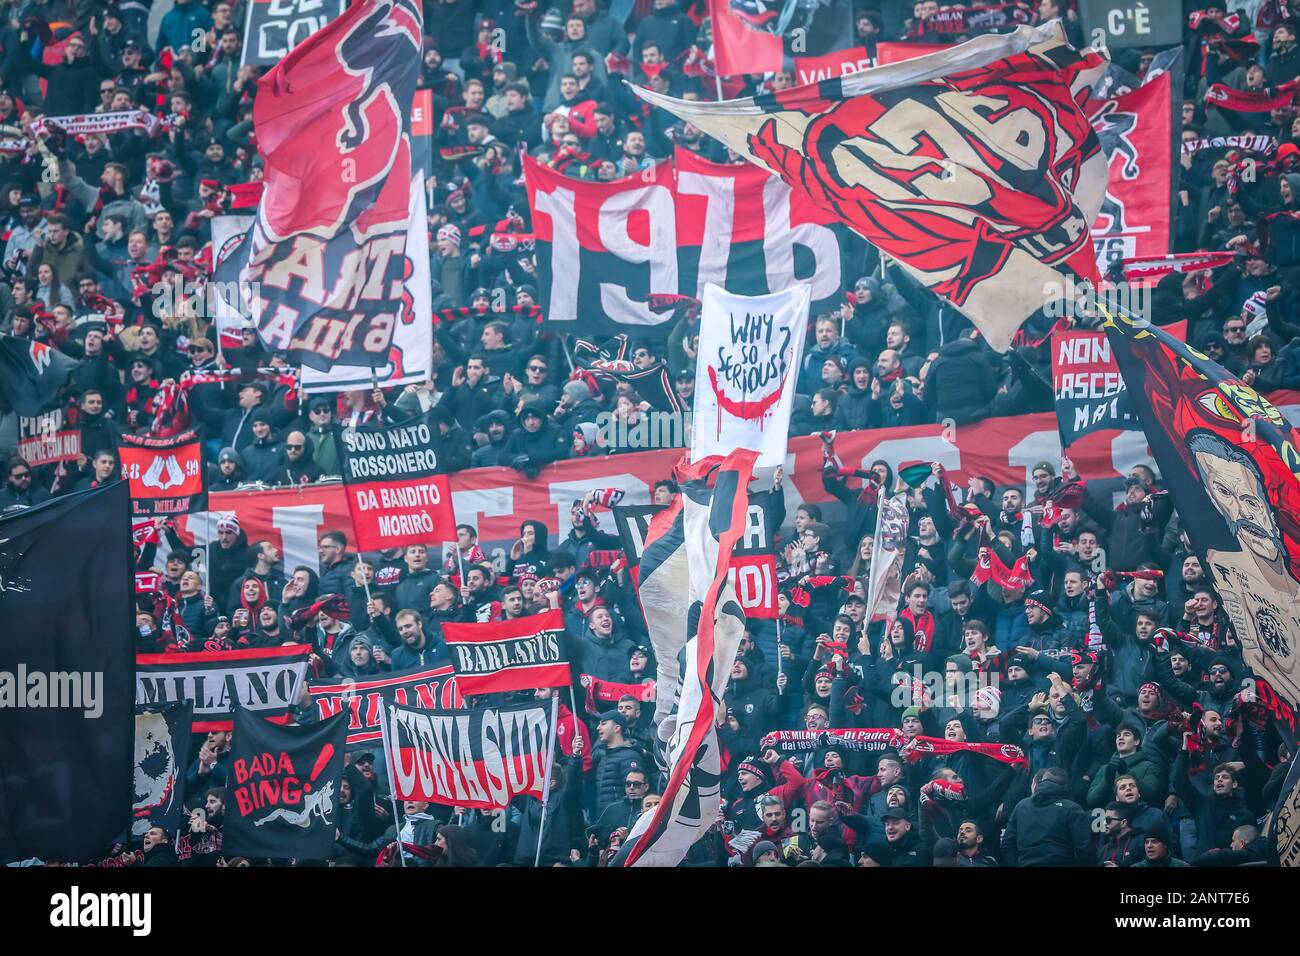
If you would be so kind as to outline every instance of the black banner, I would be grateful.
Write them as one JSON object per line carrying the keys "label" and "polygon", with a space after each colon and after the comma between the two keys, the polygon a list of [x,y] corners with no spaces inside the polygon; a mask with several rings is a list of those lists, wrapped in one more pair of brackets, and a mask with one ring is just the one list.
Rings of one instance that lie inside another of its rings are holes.
{"label": "black banner", "polygon": [[169,706],[161,711],[146,711],[135,715],[134,780],[132,838],[139,840],[150,828],[160,827],[173,836],[180,830],[184,817],[184,782],[190,757],[193,702],[186,701]]}
{"label": "black banner", "polygon": [[242,708],[236,710],[233,755],[227,785],[229,797],[223,835],[223,851],[228,855],[278,859],[323,860],[329,856],[338,823],[338,786],[342,773],[347,720],[342,713],[319,723],[302,726],[277,726]]}
{"label": "black banner", "polygon": [[248,3],[241,66],[269,67],[277,63],[300,42],[319,30],[342,13],[347,0],[253,0]]}
{"label": "black banner", "polygon": [[48,861],[86,862],[103,853],[126,828],[131,818],[133,735],[133,569],[127,484],[118,482],[97,489],[74,493],[0,520],[0,745],[0,863],[35,857]]}

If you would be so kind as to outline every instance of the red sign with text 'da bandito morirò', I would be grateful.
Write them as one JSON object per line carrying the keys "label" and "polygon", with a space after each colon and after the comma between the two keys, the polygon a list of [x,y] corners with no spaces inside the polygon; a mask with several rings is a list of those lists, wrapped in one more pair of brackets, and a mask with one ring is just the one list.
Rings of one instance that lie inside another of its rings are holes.
{"label": "red sign with text 'da bandito morir\u00f2'", "polygon": [[380,550],[420,542],[427,543],[455,538],[455,523],[447,477],[436,473],[439,461],[432,442],[436,431],[428,413],[396,424],[374,424],[344,427],[335,426],[347,499],[355,531],[358,550]]}

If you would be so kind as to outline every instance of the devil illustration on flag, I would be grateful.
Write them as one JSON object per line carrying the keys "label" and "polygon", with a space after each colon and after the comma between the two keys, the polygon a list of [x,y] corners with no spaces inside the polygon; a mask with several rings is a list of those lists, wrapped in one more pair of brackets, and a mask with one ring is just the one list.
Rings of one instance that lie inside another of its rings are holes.
{"label": "devil illustration on flag", "polygon": [[411,175],[410,107],[419,78],[423,38],[422,5],[414,0],[359,0],[334,21],[298,46],[260,80],[254,111],[259,148],[265,158],[265,187],[254,223],[238,251],[240,290],[266,348],[287,353],[291,360],[326,372],[335,365],[386,367],[395,329],[413,306],[404,284],[413,267],[406,254]]}
{"label": "devil illustration on flag", "polygon": [[1300,673],[1296,654],[1300,628],[1300,436],[1275,407],[1231,373],[1163,331],[1120,315],[1107,320],[1106,328],[1119,369],[1127,382],[1143,384],[1130,390],[1152,452],[1179,514],[1199,516],[1184,526],[1191,543],[1212,578],[1246,664],[1293,707],[1300,699]]}
{"label": "devil illustration on flag", "polygon": [[1059,21],[998,36],[984,36],[934,54],[817,83],[728,102],[683,101],[635,87],[636,94],[700,128],[750,160],[769,169],[894,258],[919,281],[968,316],[996,350],[1005,351],[1021,323],[1058,295],[1067,278],[1099,281],[1089,228],[1098,211],[1106,188],[1107,160],[1081,104],[1107,61],[1098,53],[1081,54],[1068,45]]}

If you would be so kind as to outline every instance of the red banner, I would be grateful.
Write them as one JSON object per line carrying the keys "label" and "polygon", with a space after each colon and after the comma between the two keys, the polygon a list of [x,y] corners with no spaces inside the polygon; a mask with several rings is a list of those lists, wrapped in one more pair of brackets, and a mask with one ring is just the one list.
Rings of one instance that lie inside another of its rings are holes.
{"label": "red banner", "polygon": [[819,82],[823,80],[838,78],[867,69],[872,66],[870,55],[865,47],[851,47],[819,56],[795,57],[795,84],[800,85]]}
{"label": "red banner", "polygon": [[656,701],[656,682],[648,679],[641,684],[630,684],[607,681],[583,673],[580,677],[580,683],[585,689],[585,709],[590,714],[600,713],[604,708],[600,704],[615,704],[625,696],[631,696],[643,703]]}
{"label": "red banner", "polygon": [[895,42],[879,42],[876,47],[876,67],[916,58],[925,55],[946,50],[951,48],[951,44],[943,43]]}
{"label": "red banner", "polygon": [[1139,88],[1110,99],[1087,103],[1089,118],[1109,159],[1109,173],[1106,197],[1091,230],[1099,267],[1103,275],[1113,263],[1138,256],[1159,256],[1169,252],[1171,235],[1171,199],[1168,186],[1173,172],[1173,151],[1171,122],[1171,74],[1165,72]]}
{"label": "red banner", "polygon": [[[449,482],[457,521],[478,527],[480,547],[502,567],[523,519],[538,518],[557,531],[568,527],[571,502],[593,487],[620,487],[627,491],[624,504],[648,504],[653,481],[670,475],[683,450],[666,449],[600,458],[565,461],[543,468],[535,481],[524,481],[518,472],[507,468],[483,468],[454,473]],[[939,424],[839,433],[835,446],[846,466],[866,468],[878,457],[898,466],[936,460],[945,466],[950,480],[962,486],[969,476],[986,475],[997,484],[1033,489],[1029,473],[1034,462],[1059,458],[1061,449],[1054,412],[989,420],[949,430]],[[286,566],[318,566],[317,541],[323,532],[337,529],[348,535],[352,551],[355,541],[342,484],[332,483],[285,489],[213,493],[210,516],[197,513],[180,520],[178,530],[186,545],[202,545],[214,534],[217,515],[236,515],[250,541],[269,540],[281,550]],[[1150,453],[1141,432],[1105,428],[1082,437],[1070,450],[1078,471],[1090,480],[1121,479],[1133,465],[1150,462]],[[821,505],[828,520],[835,520],[841,506],[821,485],[822,442],[811,436],[791,439],[784,487],[788,515],[804,501]],[[1267,397],[1283,411],[1300,405],[1300,392],[1276,392]],[[613,517],[597,512],[602,528],[614,532]]]}
{"label": "red banner", "polygon": [[207,505],[201,444],[192,431],[172,438],[145,438],[123,435],[119,452],[123,478],[129,482],[133,517],[178,516],[206,509]]}
{"label": "red banner", "polygon": [[436,428],[429,412],[415,419],[387,425],[333,426],[339,448],[345,489],[358,549],[381,550],[417,543],[440,542],[455,539],[455,527],[446,475],[435,474],[438,464],[432,443]]}
{"label": "red banner", "polygon": [[348,680],[341,683],[311,683],[307,688],[320,720],[324,720],[346,709],[350,714],[346,743],[351,748],[380,741],[383,709],[386,703],[431,710],[438,709],[449,710],[463,707],[463,700],[451,667],[444,665],[435,668],[384,674],[368,680]]}
{"label": "red banner", "polygon": [[[82,454],[80,429],[67,427],[63,408],[57,408],[34,417],[19,416],[19,431],[18,454],[32,467],[64,461],[76,460]],[[90,450],[89,454],[95,454],[96,450]]]}
{"label": "red banner", "polygon": [[442,631],[450,653],[458,687],[465,694],[487,694],[546,687],[564,687],[572,681],[562,642],[565,625],[562,612],[556,608],[542,613],[514,619],[483,623],[444,622]]}

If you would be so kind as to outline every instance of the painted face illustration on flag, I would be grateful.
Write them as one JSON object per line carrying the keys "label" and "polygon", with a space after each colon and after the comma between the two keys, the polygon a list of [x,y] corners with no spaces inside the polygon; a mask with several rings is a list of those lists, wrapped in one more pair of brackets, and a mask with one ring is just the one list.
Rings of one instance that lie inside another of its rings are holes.
{"label": "painted face illustration on flag", "polygon": [[1122,318],[1111,319],[1105,327],[1119,368],[1127,381],[1142,385],[1131,390],[1147,439],[1178,512],[1199,516],[1186,524],[1186,532],[1213,582],[1218,602],[1241,646],[1243,660],[1290,702],[1300,701],[1300,677],[1294,635],[1300,634],[1300,486],[1296,471],[1300,436],[1275,407],[1222,367],[1161,330]]}

